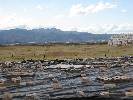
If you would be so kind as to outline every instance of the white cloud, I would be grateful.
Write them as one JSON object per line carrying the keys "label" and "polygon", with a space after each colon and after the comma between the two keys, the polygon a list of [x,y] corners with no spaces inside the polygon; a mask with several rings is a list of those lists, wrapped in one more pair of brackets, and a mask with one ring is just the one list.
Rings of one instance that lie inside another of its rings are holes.
{"label": "white cloud", "polygon": [[117,5],[116,4],[112,4],[108,2],[104,3],[102,2],[100,2],[96,4],[92,4],[87,6],[86,7],[81,4],[77,4],[72,6],[70,10],[70,15],[79,15],[83,14],[94,13],[107,9],[115,8]]}
{"label": "white cloud", "polygon": [[58,14],[60,15],[56,15],[55,18],[60,19],[64,18],[66,16],[62,14]]}
{"label": "white cloud", "polygon": [[44,6],[43,8],[40,4],[35,7],[40,10],[44,10]]}
{"label": "white cloud", "polygon": [[102,25],[98,24],[92,24],[90,25],[86,26],[88,27],[83,26],[85,27],[79,26],[80,27],[68,25],[66,26],[61,25],[63,26],[56,26],[55,24],[56,28],[58,28],[64,31],[72,31],[87,32],[97,34],[107,33],[108,34],[118,34],[124,32],[133,32],[133,24],[100,24]]}
{"label": "white cloud", "polygon": [[128,11],[126,9],[122,9],[121,11],[122,13],[126,13]]}
{"label": "white cloud", "polygon": [[89,25],[88,27],[84,28],[78,28],[77,32],[78,31],[81,31],[95,33],[115,33],[128,32],[133,32],[133,24],[121,24],[117,25],[113,24],[105,24],[101,25]]}
{"label": "white cloud", "polygon": [[22,10],[25,12],[27,12],[27,9],[25,8]]}
{"label": "white cloud", "polygon": [[32,22],[32,18],[26,18],[18,16],[16,15],[18,14],[13,13],[15,14],[8,15],[4,15],[0,16],[0,19],[2,19],[0,25],[0,29],[8,28],[11,27],[21,25],[28,25]]}

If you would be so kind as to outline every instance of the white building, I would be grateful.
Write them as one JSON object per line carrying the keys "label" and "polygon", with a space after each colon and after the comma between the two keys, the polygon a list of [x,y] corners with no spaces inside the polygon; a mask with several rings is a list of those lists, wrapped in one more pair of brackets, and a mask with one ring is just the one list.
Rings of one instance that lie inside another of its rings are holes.
{"label": "white building", "polygon": [[131,33],[125,33],[117,34],[113,35],[109,41],[108,40],[108,45],[112,46],[112,45],[116,46],[120,45],[124,45],[133,44],[133,32]]}

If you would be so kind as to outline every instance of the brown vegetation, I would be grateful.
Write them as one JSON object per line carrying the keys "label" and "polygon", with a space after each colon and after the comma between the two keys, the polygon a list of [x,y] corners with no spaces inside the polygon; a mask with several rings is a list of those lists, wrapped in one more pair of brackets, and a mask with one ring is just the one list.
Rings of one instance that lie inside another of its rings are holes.
{"label": "brown vegetation", "polygon": [[94,57],[102,57],[106,55],[107,56],[118,56],[129,55],[133,56],[133,47],[132,45],[128,46],[110,47],[106,44],[92,44],[94,45],[88,44],[81,44],[77,45],[73,44],[67,45],[69,44],[54,44],[56,45],[51,45],[37,46],[39,45],[33,46],[28,45],[18,46],[20,45],[14,46],[1,46],[0,49],[0,60],[15,60],[32,59],[59,59],[76,58]]}

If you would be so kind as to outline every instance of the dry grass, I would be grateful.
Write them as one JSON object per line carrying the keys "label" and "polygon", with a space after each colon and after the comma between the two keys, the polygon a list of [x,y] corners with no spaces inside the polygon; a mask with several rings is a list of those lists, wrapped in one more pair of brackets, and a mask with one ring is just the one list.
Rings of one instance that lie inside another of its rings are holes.
{"label": "dry grass", "polygon": [[[133,56],[133,47],[132,45],[128,46],[112,47],[107,46],[109,45],[103,44],[99,44],[89,45],[85,44],[73,45],[75,44],[67,45],[56,44],[54,45],[36,46],[1,46],[0,49],[0,60],[4,61],[7,60],[15,60],[30,59],[58,59],[75,58],[93,57],[98,57],[105,56],[105,53],[108,56],[118,56],[129,55]],[[44,57],[45,54],[45,58]]]}

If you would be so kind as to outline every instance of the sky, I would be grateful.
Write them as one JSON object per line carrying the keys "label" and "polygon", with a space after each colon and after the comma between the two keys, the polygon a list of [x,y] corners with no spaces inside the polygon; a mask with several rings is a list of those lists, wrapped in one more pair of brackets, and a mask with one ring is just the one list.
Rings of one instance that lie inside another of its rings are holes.
{"label": "sky", "polygon": [[133,32],[133,19],[132,21],[133,15],[133,0],[0,0],[0,29],[8,29],[16,27],[19,28],[26,28],[30,29],[35,28],[56,28],[67,31],[67,30],[72,31],[81,31],[100,34],[101,33],[114,33],[129,32]]}

